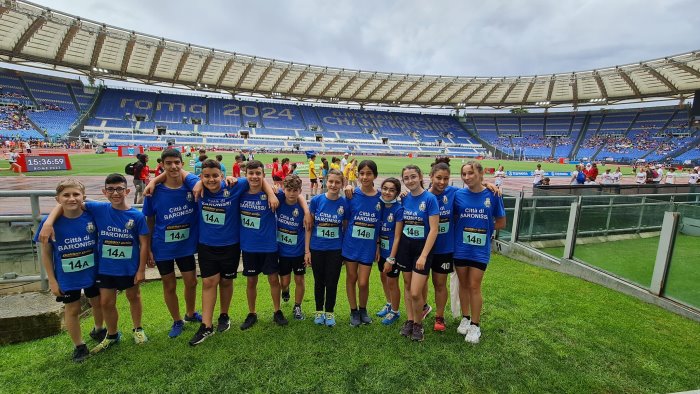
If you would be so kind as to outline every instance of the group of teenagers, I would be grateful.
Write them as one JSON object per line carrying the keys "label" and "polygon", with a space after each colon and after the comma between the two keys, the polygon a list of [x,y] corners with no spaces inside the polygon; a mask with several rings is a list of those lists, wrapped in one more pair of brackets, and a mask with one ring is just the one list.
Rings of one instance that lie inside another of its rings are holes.
{"label": "group of teenagers", "polygon": [[[264,165],[255,159],[247,163],[244,178],[224,177],[217,160],[205,159],[199,177],[184,171],[180,151],[167,148],[161,156],[164,172],[148,184],[142,211],[132,208],[128,202],[129,186],[122,174],[109,174],[102,190],[108,202],[85,201],[85,187],[75,179],[61,180],[56,189],[57,205],[41,223],[34,240],[42,243],[42,261],[48,274],[50,289],[65,305],[66,327],[74,344],[73,359],[78,362],[119,342],[117,292],[123,290],[129,303],[136,344],[148,341],[141,324],[142,308],[139,284],[145,280],[145,267],[156,266],[161,276],[165,303],[173,321],[168,334],[172,339],[182,334],[187,322],[200,323],[189,344],[194,346],[231,327],[229,312],[241,254],[249,312],[239,329],[249,330],[259,320],[256,308],[258,275],[267,275],[274,312],[271,319],[281,327],[288,324],[279,303],[289,300],[292,273],[295,281],[293,319],[305,320],[302,305],[305,288],[304,276],[308,267],[313,271],[315,308],[313,324],[330,327],[336,326],[335,306],[342,265],[346,266],[346,289],[350,309],[349,324],[355,327],[373,322],[367,308],[371,270],[376,264],[387,303],[376,314],[385,326],[399,322],[401,297],[399,279],[402,275],[406,318],[399,333],[415,341],[424,341],[424,320],[433,308],[427,304],[428,278],[432,272],[436,309],[434,331],[446,331],[447,276],[454,270],[459,279],[459,299],[463,316],[457,329],[467,342],[478,343],[481,335],[480,322],[482,305],[481,284],[490,259],[492,233],[506,225],[502,199],[496,188],[483,182],[483,168],[478,161],[469,161],[459,168],[464,188],[450,186],[449,158],[437,159],[430,169],[428,189],[421,168],[411,164],[402,169],[401,180],[387,177],[377,189],[375,182],[379,174],[375,161],[363,160],[357,165],[359,186],[349,186],[339,169],[328,170],[325,192],[312,197],[308,203],[302,195],[302,180],[295,174],[286,175],[280,190],[266,182]],[[79,325],[80,297],[83,291],[93,307],[94,327],[89,336],[99,343],[89,351],[83,340]],[[175,274],[176,264],[184,282],[185,314],[181,314]],[[202,280],[202,314],[196,312],[197,262]],[[214,311],[218,296],[220,312],[215,326]]]}

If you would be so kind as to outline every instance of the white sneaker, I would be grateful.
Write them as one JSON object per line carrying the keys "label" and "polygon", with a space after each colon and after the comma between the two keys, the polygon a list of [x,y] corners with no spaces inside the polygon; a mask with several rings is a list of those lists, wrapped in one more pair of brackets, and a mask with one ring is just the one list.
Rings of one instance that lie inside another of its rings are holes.
{"label": "white sneaker", "polygon": [[475,325],[470,325],[468,329],[467,333],[465,337],[465,341],[470,343],[475,344],[479,343],[481,332],[480,327]]}
{"label": "white sneaker", "polygon": [[461,321],[457,329],[457,332],[461,335],[466,335],[471,322],[470,319],[466,318],[467,317],[462,317]]}

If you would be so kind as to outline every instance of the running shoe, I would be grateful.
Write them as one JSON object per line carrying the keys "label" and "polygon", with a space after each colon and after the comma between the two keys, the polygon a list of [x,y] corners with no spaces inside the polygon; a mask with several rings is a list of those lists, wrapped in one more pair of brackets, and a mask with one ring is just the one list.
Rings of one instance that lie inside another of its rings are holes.
{"label": "running shoe", "polygon": [[359,311],[360,319],[363,324],[370,324],[372,323],[372,319],[369,316],[366,309],[360,309]]}
{"label": "running shoe", "polygon": [[325,317],[324,313],[320,311],[316,311],[315,313],[314,324],[320,325],[324,325],[325,323]]}
{"label": "running shoe", "polygon": [[376,313],[376,316],[379,317],[383,317],[388,313],[391,311],[391,303],[386,303],[382,308],[381,310]]}
{"label": "running shoe", "polygon": [[384,325],[390,325],[396,322],[400,317],[400,312],[389,311],[384,317],[381,322]]}
{"label": "running shoe", "polygon": [[107,334],[107,329],[103,327],[101,330],[96,330],[93,326],[93,328],[89,334],[90,337],[98,343],[103,341]]}
{"label": "running shoe", "polygon": [[290,295],[289,288],[282,290],[281,296],[284,303],[288,302],[290,299]]}
{"label": "running shoe", "polygon": [[330,312],[326,312],[325,315],[325,325],[328,327],[332,327],[336,325],[336,322],[334,313]]}
{"label": "running shoe", "polygon": [[79,363],[84,361],[90,354],[86,344],[81,344],[74,349],[72,356],[72,360],[75,362]]}
{"label": "running shoe", "polygon": [[201,323],[202,321],[202,317],[200,313],[196,312],[194,312],[192,316],[189,316],[185,315],[184,319],[186,322],[195,323]]}
{"label": "running shoe", "polygon": [[107,335],[104,340],[94,347],[90,352],[91,355],[98,353],[107,349],[113,345],[118,343],[121,338],[121,334],[122,333],[118,332],[116,338],[109,338]]}
{"label": "running shoe", "polygon": [[350,325],[353,327],[357,327],[361,325],[362,323],[359,310],[351,310],[350,319]]}
{"label": "running shoe", "polygon": [[440,316],[436,316],[435,319],[434,327],[434,331],[443,332],[446,330],[446,326],[444,317]]}
{"label": "running shoe", "polygon": [[145,344],[148,340],[147,336],[142,328],[137,328],[139,329],[133,329],[133,334],[134,342],[138,345]]}
{"label": "running shoe", "polygon": [[432,310],[432,306],[426,303],[423,308],[422,315],[422,319],[425,320]]}
{"label": "running shoe", "polygon": [[277,325],[281,326],[285,326],[288,324],[288,320],[284,317],[283,311],[279,310],[273,313],[273,320]]}
{"label": "running shoe", "polygon": [[220,314],[218,321],[217,328],[217,332],[222,333],[230,329],[231,325],[230,319],[228,315],[226,314]]}
{"label": "running shoe", "polygon": [[462,317],[462,318],[459,325],[457,329],[457,332],[461,335],[466,335],[471,322],[470,319],[466,318],[467,317]]}
{"label": "running shoe", "polygon": [[183,321],[184,320],[174,321],[168,335],[171,338],[175,338],[182,334],[184,327],[185,322]]}
{"label": "running shoe", "polygon": [[405,337],[410,337],[412,334],[413,330],[414,322],[409,320],[405,322],[400,331],[400,334]]}
{"label": "running shoe", "polygon": [[252,327],[257,321],[257,315],[254,313],[249,313],[244,321],[240,326],[241,331],[242,330],[246,330]]}
{"label": "running shoe", "polygon": [[474,344],[478,344],[480,340],[481,332],[480,327],[475,325],[471,324],[468,329],[465,339],[466,342]]}
{"label": "running shoe", "polygon": [[414,323],[411,338],[414,341],[422,342],[424,339],[424,329],[422,323]]}
{"label": "running shoe", "polygon": [[293,309],[293,316],[295,320],[304,320],[305,318],[300,305],[295,305]]}
{"label": "running shoe", "polygon": [[212,327],[207,328],[205,324],[201,323],[198,330],[189,342],[189,346],[195,346],[201,343],[211,336],[215,333]]}

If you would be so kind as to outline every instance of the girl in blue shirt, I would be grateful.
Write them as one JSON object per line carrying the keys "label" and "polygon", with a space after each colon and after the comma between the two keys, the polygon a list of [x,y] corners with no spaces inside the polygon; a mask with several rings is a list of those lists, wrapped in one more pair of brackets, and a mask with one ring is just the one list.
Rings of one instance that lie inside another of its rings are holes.
{"label": "girl in blue shirt", "polygon": [[[483,168],[478,161],[469,161],[461,167],[461,177],[467,187],[458,191],[455,196],[454,207],[454,214],[456,219],[454,235],[454,262],[459,280],[459,295],[463,317],[458,333],[465,334],[465,341],[472,343],[478,343],[481,335],[480,324],[480,316],[483,303],[481,288],[484,273],[490,258],[491,236],[495,230],[505,228],[506,220],[502,199],[492,191],[483,186]],[[468,328],[463,331],[462,327]]]}
{"label": "girl in blue shirt", "polygon": [[[374,181],[378,175],[377,164],[371,160],[363,160],[358,167],[359,178],[361,186],[355,189],[353,197],[349,202],[348,230],[345,234],[342,247],[342,257],[346,264],[346,287],[349,304],[351,309],[350,322],[351,326],[356,327],[362,324],[370,324],[372,321],[367,312],[366,308],[369,292],[369,281],[372,265],[376,257],[377,247],[377,241],[380,229],[382,208],[381,194],[374,186]],[[357,295],[359,288],[359,301]]]}
{"label": "girl in blue shirt", "polygon": [[402,169],[402,179],[409,192],[403,200],[404,218],[403,232],[400,241],[401,245],[397,257],[397,264],[403,273],[404,283],[404,295],[408,319],[401,330],[401,334],[415,341],[420,341],[424,340],[423,317],[423,307],[425,303],[423,292],[432,263],[432,249],[438,234],[439,218],[439,209],[437,198],[431,193],[424,189],[422,172],[417,165],[408,165]]}
{"label": "girl in blue shirt", "polygon": [[403,228],[403,208],[397,198],[401,189],[400,181],[395,178],[387,178],[381,184],[381,198],[384,206],[382,212],[381,228],[379,237],[377,258],[381,281],[387,303],[376,315],[383,318],[381,323],[388,326],[399,319],[400,294],[398,281],[399,271],[395,258],[398,252],[398,248]]}
{"label": "girl in blue shirt", "polygon": [[346,217],[349,207],[345,198],[339,195],[343,182],[343,175],[337,170],[330,170],[328,176],[328,192],[313,197],[309,205],[310,214],[313,218],[313,226],[306,228],[305,247],[305,264],[312,267],[314,278],[314,293],[316,305],[314,324],[331,327],[336,324],[334,310],[337,294],[337,287],[342,265],[342,258],[341,254],[343,234],[346,223]]}

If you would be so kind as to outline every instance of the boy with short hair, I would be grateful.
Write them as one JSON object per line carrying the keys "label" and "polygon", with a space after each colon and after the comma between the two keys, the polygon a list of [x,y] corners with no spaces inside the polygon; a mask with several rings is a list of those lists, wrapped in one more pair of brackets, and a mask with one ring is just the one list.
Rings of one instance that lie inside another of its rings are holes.
{"label": "boy with short hair", "polygon": [[[165,303],[173,320],[168,336],[172,338],[178,337],[183,331],[185,322],[201,322],[202,318],[195,310],[197,280],[195,255],[197,248],[198,234],[197,205],[191,190],[199,179],[190,173],[183,182],[180,171],[183,165],[181,153],[174,149],[165,149],[160,156],[165,169],[164,176],[159,176],[146,188],[143,209],[151,235],[151,247],[152,253],[149,257],[151,263],[155,263],[160,275]],[[186,309],[184,319],[180,313],[179,300],[176,292],[177,286],[177,279],[175,275],[175,264],[177,264],[183,279]]]}
{"label": "boy with short hair", "polygon": [[[126,179],[123,175],[115,173],[107,176],[102,193],[108,198],[109,202],[86,201],[82,207],[93,215],[98,231],[98,249],[99,263],[96,284],[99,289],[104,319],[107,326],[107,336],[89,353],[94,354],[104,350],[120,341],[121,334],[118,330],[118,312],[116,306],[117,291],[124,291],[129,302],[133,326],[133,335],[135,343],[142,344],[148,340],[141,325],[142,305],[139,284],[145,281],[145,269],[150,251],[148,226],[142,213],[128,205],[127,197],[130,192]],[[57,206],[48,217],[40,234],[40,239],[47,239],[53,231],[53,223],[63,213],[62,206]]]}
{"label": "boy with short hair", "polygon": [[250,189],[240,198],[240,216],[241,220],[240,233],[240,242],[243,258],[244,269],[243,273],[247,278],[247,296],[249,313],[240,327],[243,330],[250,329],[257,321],[256,305],[258,276],[261,272],[268,276],[274,309],[273,321],[281,326],[289,324],[280,309],[280,293],[279,268],[276,237],[276,222],[275,213],[268,205],[267,196],[262,189],[265,174],[263,164],[257,160],[251,160],[246,167],[246,176]]}
{"label": "boy with short hair", "polygon": [[[42,242],[41,258],[48,278],[50,289],[57,301],[65,304],[64,322],[75,347],[72,358],[76,362],[81,362],[90,355],[88,349],[82,338],[80,324],[81,305],[80,300],[82,290],[89,300],[93,310],[94,327],[89,335],[99,343],[103,340],[107,332],[103,325],[103,316],[100,304],[99,289],[94,285],[97,271],[96,242],[96,227],[92,215],[82,210],[81,206],[85,198],[85,186],[76,179],[65,179],[57,184],[55,200],[62,207],[63,215],[56,220],[54,225],[55,239]],[[33,241],[39,242],[39,234],[47,218],[43,219]]]}

